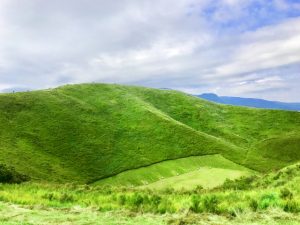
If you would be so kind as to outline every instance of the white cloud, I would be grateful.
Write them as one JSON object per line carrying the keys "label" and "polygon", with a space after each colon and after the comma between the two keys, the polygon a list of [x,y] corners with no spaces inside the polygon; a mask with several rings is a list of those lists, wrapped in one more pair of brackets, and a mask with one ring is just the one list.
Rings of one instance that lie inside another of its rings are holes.
{"label": "white cloud", "polygon": [[[286,19],[268,26],[251,30],[247,32],[240,32],[240,28],[233,27],[223,28],[224,23],[243,18],[251,11],[248,7],[254,2],[264,3],[260,0],[221,0],[217,1],[205,0],[179,0],[149,1],[143,0],[105,1],[55,0],[51,1],[33,0],[22,2],[15,0],[0,0],[0,83],[18,87],[41,88],[50,87],[68,83],[91,82],[90,81],[123,83],[180,89],[193,93],[210,91],[222,94],[237,94],[242,96],[257,95],[263,97],[282,98],[289,100],[300,100],[300,95],[294,85],[296,81],[300,82],[298,66],[300,62],[300,19]],[[296,4],[290,5],[283,1],[273,1],[277,8],[286,11],[286,6],[296,8]],[[214,7],[214,12],[207,18],[207,9],[210,5]],[[279,91],[284,88],[290,88],[290,97]],[[221,25],[215,27],[215,23]]]}
{"label": "white cloud", "polygon": [[268,27],[258,31],[250,33],[244,37],[241,38],[241,46],[235,49],[235,52],[231,59],[231,61],[224,65],[221,65],[216,68],[216,74],[222,76],[244,73],[281,66],[294,63],[300,63],[300,18],[295,20],[292,20],[277,26]]}

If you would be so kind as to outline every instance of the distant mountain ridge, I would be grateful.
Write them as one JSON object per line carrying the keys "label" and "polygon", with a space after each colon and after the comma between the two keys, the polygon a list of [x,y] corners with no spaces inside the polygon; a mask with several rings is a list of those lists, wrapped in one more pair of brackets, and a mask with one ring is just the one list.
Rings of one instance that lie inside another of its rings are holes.
{"label": "distant mountain ridge", "polygon": [[294,111],[300,111],[300,103],[288,103],[276,101],[271,101],[262,99],[250,98],[235,97],[225,96],[219,96],[213,93],[203,93],[205,94],[198,95],[196,96],[203,99],[214,102],[218,103],[225,104],[240,106],[252,107],[256,108],[273,109],[289,110]]}

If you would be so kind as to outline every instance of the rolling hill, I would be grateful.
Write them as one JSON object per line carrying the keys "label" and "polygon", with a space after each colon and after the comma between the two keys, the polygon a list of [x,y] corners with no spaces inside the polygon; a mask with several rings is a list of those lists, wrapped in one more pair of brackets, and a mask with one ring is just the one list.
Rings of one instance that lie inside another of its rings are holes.
{"label": "rolling hill", "polygon": [[296,111],[300,111],[300,103],[290,103],[274,101],[270,101],[262,99],[250,98],[233,97],[225,96],[219,96],[215,94],[211,93],[203,93],[205,94],[197,95],[197,96],[203,99],[205,99],[213,102],[232,105],[241,106],[252,107],[256,108],[273,109],[289,110]]}
{"label": "rolling hill", "polygon": [[[169,160],[176,160],[192,156],[219,155],[232,164],[262,172],[280,168],[300,160],[300,113],[296,112],[255,109],[216,104],[176,91],[107,84],[83,84],[79,85],[68,85],[53,89],[20,93],[0,94],[0,162],[35,180],[67,182],[92,183],[131,170],[149,166]],[[175,164],[171,164],[165,171],[171,171]]]}

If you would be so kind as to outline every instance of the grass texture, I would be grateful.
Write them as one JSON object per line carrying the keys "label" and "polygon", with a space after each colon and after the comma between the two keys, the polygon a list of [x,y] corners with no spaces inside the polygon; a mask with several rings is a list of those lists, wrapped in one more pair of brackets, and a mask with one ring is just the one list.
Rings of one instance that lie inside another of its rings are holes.
{"label": "grass texture", "polygon": [[126,224],[130,225],[141,224],[191,224],[269,224],[295,225],[300,223],[300,164],[295,164],[279,171],[257,176],[240,178],[234,181],[227,181],[219,187],[209,190],[196,188],[192,190],[177,190],[171,189],[159,190],[135,188],[117,188],[83,185],[69,185],[42,183],[5,184],[0,185],[0,224]]}
{"label": "grass texture", "polygon": [[[119,174],[99,181],[94,184],[99,185],[126,186],[141,186],[144,188],[164,189],[168,187],[173,187],[177,189],[183,188],[193,189],[197,186],[200,185],[205,188],[211,188],[222,184],[226,178],[233,179],[242,176],[247,176],[253,174],[253,171],[232,162],[219,155],[208,155],[204,156],[193,156],[174,160],[170,160],[137,169],[126,171]],[[210,178],[214,177],[214,179]]]}

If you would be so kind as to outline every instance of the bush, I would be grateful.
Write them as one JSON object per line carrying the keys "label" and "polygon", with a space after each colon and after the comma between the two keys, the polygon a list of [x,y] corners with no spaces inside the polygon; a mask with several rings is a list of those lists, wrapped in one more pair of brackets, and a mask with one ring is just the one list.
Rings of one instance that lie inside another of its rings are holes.
{"label": "bush", "polygon": [[20,183],[28,180],[29,179],[28,177],[17,172],[15,170],[13,167],[7,167],[6,165],[2,164],[0,164],[0,183]]}

